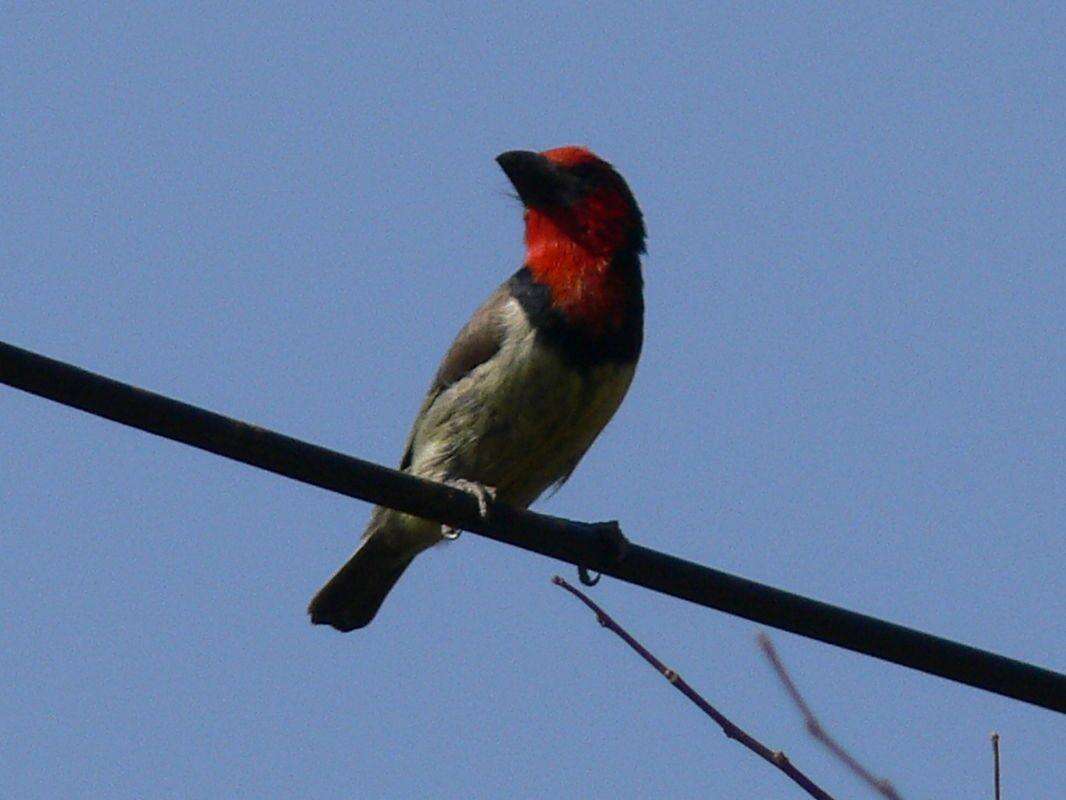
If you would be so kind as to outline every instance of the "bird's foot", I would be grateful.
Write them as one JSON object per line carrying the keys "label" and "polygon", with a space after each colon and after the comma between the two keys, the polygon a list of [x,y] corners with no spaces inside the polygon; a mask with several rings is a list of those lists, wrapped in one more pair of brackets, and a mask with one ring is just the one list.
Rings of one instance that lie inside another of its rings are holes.
{"label": "bird's foot", "polygon": [[[625,558],[629,545],[628,539],[624,536],[617,521],[610,521],[599,523],[595,523],[590,526],[603,549],[605,557],[610,565],[618,564]],[[578,564],[579,581],[586,586],[593,586],[598,583],[602,575],[598,573],[593,579],[587,567]]]}
{"label": "bird's foot", "polygon": [[[482,519],[487,519],[489,515],[489,502],[496,499],[496,489],[477,482],[464,479],[452,479],[444,482],[448,485],[468,493],[475,497],[478,503],[479,513]],[[442,535],[445,539],[454,540],[459,537],[461,530],[449,525],[442,525],[441,529]]]}

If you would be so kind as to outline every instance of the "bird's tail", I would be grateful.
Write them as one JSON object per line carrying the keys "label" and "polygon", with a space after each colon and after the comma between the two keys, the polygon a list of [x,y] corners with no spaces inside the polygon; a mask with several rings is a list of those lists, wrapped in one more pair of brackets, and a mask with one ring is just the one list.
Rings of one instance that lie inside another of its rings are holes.
{"label": "bird's tail", "polygon": [[375,511],[361,544],[354,554],[314,596],[308,608],[312,623],[330,625],[338,630],[345,632],[364,627],[371,622],[387,595],[413,559],[426,545],[412,541],[410,533],[403,528],[403,515],[378,507]]}

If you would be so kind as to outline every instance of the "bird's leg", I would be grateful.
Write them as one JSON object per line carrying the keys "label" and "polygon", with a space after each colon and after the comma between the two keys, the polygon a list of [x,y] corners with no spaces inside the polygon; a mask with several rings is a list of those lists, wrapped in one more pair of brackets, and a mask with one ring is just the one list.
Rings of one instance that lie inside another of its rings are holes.
{"label": "bird's leg", "polygon": [[[590,525],[604,550],[606,558],[613,565],[621,562],[626,556],[629,545],[628,539],[624,536],[617,521],[609,521]],[[578,564],[579,581],[586,586],[595,586],[599,581],[602,574],[597,574],[595,578],[591,577],[587,567]]]}
{"label": "bird's leg", "polygon": [[[489,515],[489,500],[495,501],[496,489],[477,482],[464,479],[452,479],[444,481],[444,483],[474,496],[478,503],[479,513],[482,519],[487,519]],[[442,535],[445,539],[454,540],[460,536],[460,529],[447,525],[442,525],[441,529]]]}

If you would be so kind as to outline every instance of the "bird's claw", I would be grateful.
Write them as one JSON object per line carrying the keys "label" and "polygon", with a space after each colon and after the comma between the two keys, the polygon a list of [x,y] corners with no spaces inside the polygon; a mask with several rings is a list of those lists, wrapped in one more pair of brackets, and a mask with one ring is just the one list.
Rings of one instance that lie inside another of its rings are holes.
{"label": "bird's claw", "polygon": [[[487,519],[490,511],[489,506],[490,501],[494,501],[496,497],[496,489],[477,482],[464,479],[453,479],[444,482],[448,485],[472,495],[477,500],[480,518]],[[442,536],[447,540],[456,540],[462,531],[458,528],[446,524],[441,527]]]}

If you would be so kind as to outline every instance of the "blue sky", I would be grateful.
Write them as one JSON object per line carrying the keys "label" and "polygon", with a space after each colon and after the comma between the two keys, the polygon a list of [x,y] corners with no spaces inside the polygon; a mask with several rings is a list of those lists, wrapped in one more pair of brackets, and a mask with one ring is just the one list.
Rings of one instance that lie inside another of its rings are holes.
{"label": "blue sky", "polygon": [[[1066,669],[1064,552],[1066,421],[1064,14],[1051,4],[925,9],[872,6],[503,5],[207,6],[166,9],[19,4],[0,13],[0,149],[5,199],[0,217],[0,338],[124,380],[380,463],[394,464],[437,361],[474,306],[521,263],[520,212],[492,158],[500,151],[585,143],[614,163],[631,183],[648,220],[647,335],[642,364],[626,403],[565,488],[537,508],[578,519],[618,518],[631,539],[713,566],[1059,670]],[[369,629],[345,637],[306,623],[306,600],[356,544],[368,506],[0,388],[0,769],[6,797],[385,797],[440,796],[795,797],[800,790],[726,738],[548,579],[571,568],[470,535],[421,557]],[[785,634],[773,638],[829,729],[909,797],[989,796],[991,730],[1001,733],[1010,796],[1052,797],[1066,790],[1063,720],[1055,714]],[[810,740],[758,652],[750,623],[605,579],[593,596],[719,707],[843,798],[865,791]]]}

